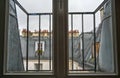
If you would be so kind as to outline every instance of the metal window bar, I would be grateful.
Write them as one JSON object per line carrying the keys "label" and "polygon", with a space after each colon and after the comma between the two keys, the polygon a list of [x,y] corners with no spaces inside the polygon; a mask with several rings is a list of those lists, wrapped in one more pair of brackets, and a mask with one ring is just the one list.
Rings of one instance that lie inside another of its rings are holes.
{"label": "metal window bar", "polygon": [[38,43],[39,41],[38,52],[38,71],[41,70],[40,67],[40,56],[41,52],[39,52],[41,49],[41,42],[40,44],[41,38],[41,15],[39,15],[39,34],[38,41],[39,39]]}
{"label": "metal window bar", "polygon": [[96,71],[96,64],[97,66],[96,62],[97,64],[96,57],[96,31],[95,18],[95,13],[93,16],[94,23],[93,21],[94,25],[93,28],[94,26],[94,57],[95,61],[94,59],[94,67],[95,65],[94,69],[95,73]]}
{"label": "metal window bar", "polygon": [[49,50],[50,48],[49,53],[49,70],[51,70],[51,59],[52,61],[51,56],[51,39],[52,41],[51,34],[52,34],[51,31],[51,15],[49,13],[49,48],[50,46]]}
{"label": "metal window bar", "polygon": [[[28,45],[29,41],[29,18],[27,20],[27,45],[26,58],[26,70],[28,71],[32,71],[32,70],[28,70],[28,57],[29,59],[28,55],[28,51],[29,47],[28,48],[29,43]],[[49,28],[50,32],[49,39],[50,44],[49,47],[50,47],[49,54],[49,68],[50,66],[49,70],[47,70],[48,71],[52,70],[51,69],[51,14],[47,14],[49,15]],[[41,13],[39,16],[39,33],[38,42],[40,45],[41,38],[41,34],[40,36],[41,32]],[[38,66],[40,63],[40,54],[38,52]],[[46,71],[46,70],[41,70],[39,65],[37,72],[38,71]],[[41,50],[41,45],[40,47],[39,45],[40,49],[39,47],[38,50]],[[29,15],[27,16],[29,17]],[[35,14],[34,16],[36,16]],[[45,15],[46,15],[46,14],[45,13]],[[35,71],[36,71],[37,70],[35,70]],[[34,70],[33,70],[33,71],[34,71]]]}
{"label": "metal window bar", "polygon": [[[38,70],[40,71],[44,71],[45,72],[49,71],[50,72],[52,70]],[[37,70],[27,70],[30,71],[39,71]]]}
{"label": "metal window bar", "polygon": [[28,71],[28,58],[29,46],[28,48],[29,42],[29,15],[27,15],[27,37],[26,41],[27,39],[26,50],[26,71]]}
{"label": "metal window bar", "polygon": [[[91,71],[96,70],[92,68],[88,69],[84,69],[86,68],[85,59],[84,51],[85,53],[84,46],[84,17],[83,16],[87,14],[92,15],[94,14],[89,13],[91,14],[87,13],[83,14],[85,13],[79,13],[81,14],[75,13],[76,14],[72,13],[69,13],[71,16],[72,14],[71,19],[71,28],[73,31],[73,23],[74,19],[73,21],[73,16],[77,14],[77,15],[81,15],[82,17],[81,16],[82,22],[82,65],[83,69],[82,70],[80,69],[76,69],[78,70],[74,69],[74,63],[73,65],[74,61],[73,63],[74,59],[73,57],[74,57],[73,53],[74,55],[73,50],[73,33],[71,38],[72,50],[72,70],[68,70],[71,71],[88,71],[86,70]],[[93,40],[93,41],[91,42],[94,42],[94,39],[93,39],[94,37],[94,33],[91,39]],[[94,22],[93,21],[93,23],[94,23]],[[80,49],[79,48],[79,50],[80,50]]]}
{"label": "metal window bar", "polygon": [[82,70],[84,69],[78,69],[80,70],[73,69],[75,70],[68,70],[71,71],[94,71],[94,69],[86,69]]}
{"label": "metal window bar", "polygon": [[[86,70],[91,71],[96,70],[96,67],[93,69],[94,68],[86,69],[85,57],[85,53],[83,52],[87,51],[89,51],[85,49],[84,46],[84,15],[88,14],[91,15],[94,15],[90,13],[91,14],[87,13],[86,14],[82,13],[84,14],[79,14],[77,13],[77,15],[79,15],[83,16],[81,17],[82,23],[82,35],[81,33],[82,37],[82,64],[81,62],[82,66],[82,70],[80,69],[75,70],[77,69],[73,69],[74,67],[73,64],[74,66],[73,61],[74,61],[73,58],[72,58],[72,70],[68,70],[70,71],[88,71]],[[71,29],[73,30],[72,24],[73,26],[73,21],[74,21],[72,16],[76,15],[76,14],[72,13],[71,20]],[[72,38],[73,40],[73,33],[71,39],[72,37],[71,41],[72,45],[72,57],[73,57],[74,57],[73,54],[73,42]],[[92,44],[94,41],[94,35],[95,37],[94,33],[93,36],[89,39],[92,40]],[[93,21],[93,25],[94,25],[95,21]],[[86,49],[88,49],[92,48],[90,47],[88,48]],[[70,12],[69,14],[71,15]],[[96,66],[95,62],[94,63]],[[92,45],[91,43],[90,45]],[[93,26],[93,27],[94,27],[95,26]],[[96,41],[95,40],[95,42],[96,42]],[[95,46],[94,45],[94,47],[95,47]],[[95,55],[95,52],[94,53]]]}
{"label": "metal window bar", "polygon": [[84,18],[82,13],[82,59],[83,67],[83,71],[85,69],[84,62]]}
{"label": "metal window bar", "polygon": [[72,46],[71,44],[72,50],[72,70],[74,70],[74,64],[73,59],[74,61],[73,49],[73,14],[71,14],[71,38]]}
{"label": "metal window bar", "polygon": [[22,11],[28,15],[28,13],[25,9],[17,0],[13,0],[20,8]]}
{"label": "metal window bar", "polygon": [[[83,70],[79,70],[79,71],[84,71],[84,70],[87,70],[85,69],[85,64],[84,64],[85,62],[84,62],[84,18],[83,17],[84,14],[81,14],[82,15],[82,48],[83,50],[82,50],[82,56],[83,57],[82,60],[83,60],[82,65],[83,66]],[[74,55],[73,55],[73,33],[72,33],[71,41],[72,41],[72,70],[74,70],[74,63],[73,60],[74,60]],[[48,36],[50,37],[49,42],[50,42],[50,45],[49,46],[50,46],[50,52],[49,52],[50,55],[49,55],[49,58],[50,60],[49,60],[49,66],[51,71],[51,35]],[[71,14],[71,29],[73,31],[73,16],[74,16],[74,13]],[[49,29],[51,33],[51,14],[49,14]],[[41,18],[40,17],[41,17],[41,15],[39,15],[39,43],[40,43],[40,31],[41,29],[40,29],[40,25],[41,23],[40,23],[40,20]],[[38,58],[38,64],[40,64],[40,54]],[[96,66],[94,70],[96,70]],[[96,62],[95,62],[95,65],[96,65]],[[97,55],[95,54],[95,55]],[[70,14],[70,13],[69,13]],[[77,13],[78,14],[78,13]],[[87,13],[88,14],[88,13]],[[45,14],[46,15],[46,14]],[[95,22],[95,21],[94,22]],[[29,34],[28,35],[29,35]],[[95,37],[94,37],[95,38]],[[94,39],[95,40],[95,39]],[[27,46],[28,47],[28,46]],[[95,47],[95,46],[94,46]],[[95,50],[96,51],[96,50]],[[92,69],[91,69],[92,70]],[[71,70],[70,70],[71,71]],[[76,70],[75,70],[76,71]],[[90,70],[89,70],[90,71]]]}

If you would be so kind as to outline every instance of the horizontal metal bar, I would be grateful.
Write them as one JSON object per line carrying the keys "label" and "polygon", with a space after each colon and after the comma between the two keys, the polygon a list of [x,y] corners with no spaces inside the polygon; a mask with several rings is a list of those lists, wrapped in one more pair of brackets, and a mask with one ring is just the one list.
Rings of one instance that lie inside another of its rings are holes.
{"label": "horizontal metal bar", "polygon": [[19,7],[19,8],[25,12],[27,15],[28,13],[23,7],[17,0],[13,0]]}
{"label": "horizontal metal bar", "polygon": [[[70,12],[67,14],[94,14],[94,12]],[[29,13],[29,15],[52,15],[52,13]]]}
{"label": "horizontal metal bar", "polygon": [[67,14],[94,14],[94,12],[70,12]]}
{"label": "horizontal metal bar", "polygon": [[35,69],[37,70],[27,70],[30,71],[53,71],[51,70],[39,70]]}
{"label": "horizontal metal bar", "polygon": [[[94,12],[70,12],[67,14],[93,14],[97,12],[108,0],[104,0],[98,7],[97,10],[96,8]],[[53,13],[29,13],[24,9],[26,8],[22,8],[24,7],[16,0],[13,0],[21,9],[22,10],[27,14],[32,15],[48,15]]]}
{"label": "horizontal metal bar", "polygon": [[94,13],[95,13],[103,7],[108,0],[105,0],[95,9]]}
{"label": "horizontal metal bar", "polygon": [[52,15],[52,13],[29,13],[29,15]]}
{"label": "horizontal metal bar", "polygon": [[79,70],[68,70],[71,71],[94,71],[94,69],[83,69],[85,70],[81,69],[82,70],[77,69]]}

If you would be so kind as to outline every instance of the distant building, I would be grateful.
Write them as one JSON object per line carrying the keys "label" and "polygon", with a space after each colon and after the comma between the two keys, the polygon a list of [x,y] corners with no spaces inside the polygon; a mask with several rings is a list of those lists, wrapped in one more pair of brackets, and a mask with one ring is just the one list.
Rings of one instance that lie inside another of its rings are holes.
{"label": "distant building", "polygon": [[[53,58],[52,60],[53,57],[52,52],[53,54],[52,47],[52,32],[48,32],[48,30],[37,31],[36,30],[33,32],[29,31],[28,34],[29,32],[28,45],[28,70],[38,70],[38,66],[40,69],[41,70],[52,70],[52,64],[53,60],[52,62]],[[78,30],[72,30],[74,31],[70,31],[68,32],[69,38],[69,67],[70,71],[72,68],[72,43],[71,41],[73,36],[73,54],[74,58],[73,61],[74,59],[73,63],[74,69],[79,69],[81,68],[79,62],[80,64],[79,60],[80,62],[80,39],[79,37],[80,35]],[[24,62],[24,66],[26,70],[26,51],[27,47],[26,49],[27,41],[27,31],[28,30],[24,29],[22,30],[22,34],[20,38],[21,39],[22,51]],[[40,67],[38,65],[38,58],[39,60],[38,56],[40,52]],[[40,38],[40,42],[39,39],[39,37]],[[40,34],[40,37],[39,36]]]}

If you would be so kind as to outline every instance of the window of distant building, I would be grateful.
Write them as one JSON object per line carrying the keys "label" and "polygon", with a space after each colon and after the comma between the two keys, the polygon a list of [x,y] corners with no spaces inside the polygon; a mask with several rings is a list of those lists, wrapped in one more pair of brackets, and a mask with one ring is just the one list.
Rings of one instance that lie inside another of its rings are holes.
{"label": "window of distant building", "polygon": [[41,42],[36,41],[35,44],[35,53],[37,54],[38,53],[42,54],[45,50],[45,42],[43,41],[39,41]]}

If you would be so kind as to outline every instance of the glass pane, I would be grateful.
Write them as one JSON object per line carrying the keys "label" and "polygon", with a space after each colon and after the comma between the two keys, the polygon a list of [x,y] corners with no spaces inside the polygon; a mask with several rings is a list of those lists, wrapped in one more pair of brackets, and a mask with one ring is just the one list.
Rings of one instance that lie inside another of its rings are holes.
{"label": "glass pane", "polygon": [[79,52],[81,47],[79,37],[80,39],[80,34],[82,33],[82,29],[81,22],[82,24],[81,19],[82,21],[81,16],[82,15],[70,14],[69,15],[69,33],[68,31],[69,35],[68,33],[69,45],[69,70],[72,70],[70,71],[75,70],[81,69],[80,65],[79,67],[79,62],[77,62],[81,59],[77,58],[79,59],[76,59],[76,56],[79,57],[80,57],[80,52]]}
{"label": "glass pane", "polygon": [[[29,13],[51,13],[52,11],[52,0],[17,0],[21,5],[22,3],[22,5],[28,12]],[[47,6],[46,7],[46,5],[47,5]]]}
{"label": "glass pane", "polygon": [[[69,26],[68,37],[69,45],[68,43],[69,54],[69,58],[68,62],[69,70],[68,72],[73,74],[74,73],[93,73],[114,72],[114,59],[112,35],[112,22],[111,2],[110,0],[103,3],[103,0],[82,0],[69,0],[69,8],[68,6],[69,12],[68,16]],[[98,8],[98,7],[101,3],[102,5],[102,6]]]}
{"label": "glass pane", "polygon": [[[43,71],[52,72],[53,70],[53,64],[52,39],[52,0],[14,0],[9,0],[9,10],[10,8],[9,15],[8,31],[7,52],[6,63],[8,64],[6,65],[5,70],[7,72],[30,72]],[[28,15],[27,13],[28,11]]]}
{"label": "glass pane", "polygon": [[100,6],[100,2],[101,3],[105,0],[96,0],[98,1],[94,0],[83,0],[85,1],[81,0],[68,0],[68,11],[71,12],[91,12],[95,10],[98,6],[99,4]]}

